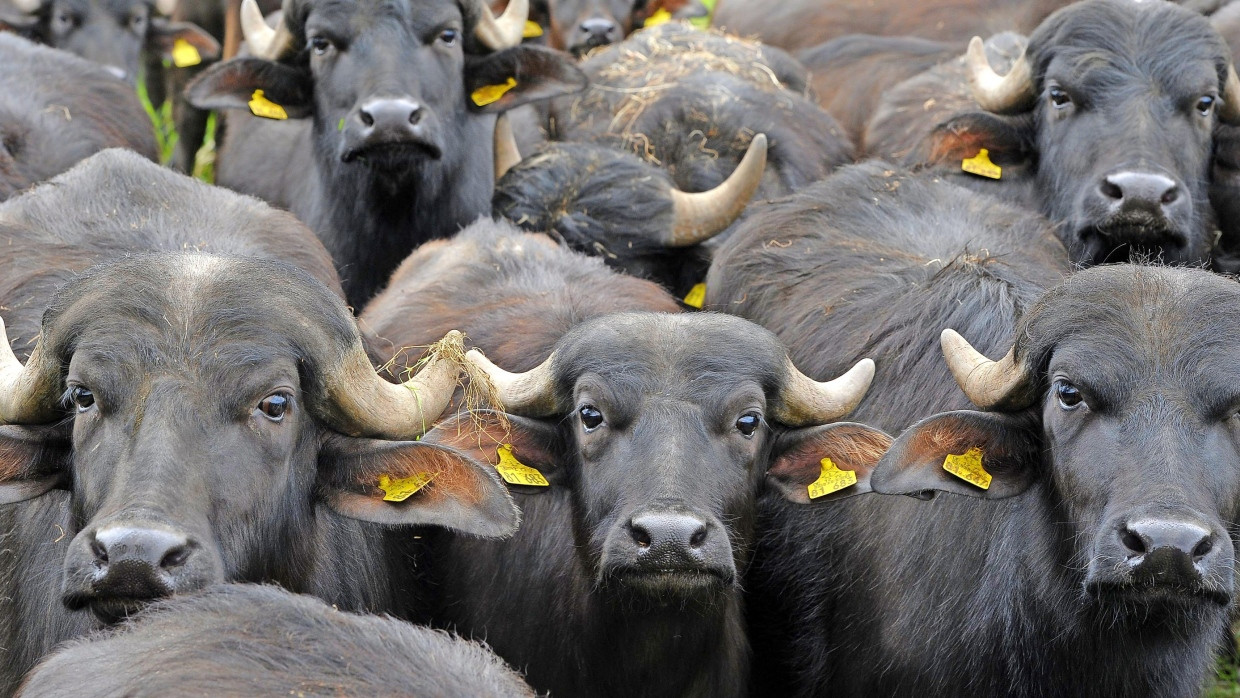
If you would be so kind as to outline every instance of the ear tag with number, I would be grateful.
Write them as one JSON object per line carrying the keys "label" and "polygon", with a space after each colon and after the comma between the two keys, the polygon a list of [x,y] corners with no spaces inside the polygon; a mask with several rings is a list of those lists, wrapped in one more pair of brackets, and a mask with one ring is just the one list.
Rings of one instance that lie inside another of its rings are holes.
{"label": "ear tag with number", "polygon": [[277,120],[284,120],[288,119],[287,112],[282,106],[271,101],[264,96],[263,90],[257,88],[248,104],[252,113],[259,117]]}
{"label": "ear tag with number", "polygon": [[808,486],[808,495],[811,500],[823,497],[856,484],[857,476],[855,472],[842,470],[837,467],[830,458],[824,458],[820,461],[821,469],[819,478]]}
{"label": "ear tag with number", "polygon": [[992,476],[983,466],[983,451],[977,446],[960,455],[947,454],[943,466],[944,470],[967,482],[987,491],[992,481]]}
{"label": "ear tag with number", "polygon": [[203,61],[197,48],[184,39],[179,38],[175,40],[171,53],[172,61],[175,67],[182,68],[194,66],[199,64]]}
{"label": "ear tag with number", "polygon": [[471,93],[471,99],[479,107],[488,105],[498,101],[506,93],[517,86],[517,81],[511,77],[503,84],[489,85],[478,88]]}
{"label": "ear tag with number", "polygon": [[971,158],[967,158],[962,161],[961,169],[965,172],[996,180],[1001,179],[1002,168],[994,164],[989,157],[988,149],[982,148],[977,155]]}
{"label": "ear tag with number", "polygon": [[407,478],[399,478],[393,479],[386,475],[380,476],[378,487],[385,492],[384,501],[402,502],[422,489],[434,479],[437,473],[419,473]]}
{"label": "ear tag with number", "polygon": [[514,455],[510,444],[501,444],[497,450],[499,461],[496,468],[503,480],[511,484],[546,487],[550,484],[541,472],[520,462]]}
{"label": "ear tag with number", "polygon": [[706,288],[705,283],[698,283],[692,287],[683,300],[684,304],[693,308],[702,309],[705,300]]}
{"label": "ear tag with number", "polygon": [[544,33],[542,27],[536,22],[531,20],[527,20],[524,26],[522,37],[525,39],[541,37]]}

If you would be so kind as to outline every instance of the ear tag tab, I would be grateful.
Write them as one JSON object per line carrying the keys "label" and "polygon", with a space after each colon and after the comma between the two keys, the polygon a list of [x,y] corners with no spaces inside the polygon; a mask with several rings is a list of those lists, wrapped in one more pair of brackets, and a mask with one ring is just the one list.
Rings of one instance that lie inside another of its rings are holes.
{"label": "ear tag tab", "polygon": [[961,455],[950,454],[946,456],[943,466],[944,470],[967,482],[987,491],[992,481],[992,476],[983,466],[983,452],[979,447],[973,447]]}
{"label": "ear tag tab", "polygon": [[541,472],[520,462],[514,455],[510,444],[503,444],[498,447],[497,452],[499,462],[496,467],[497,471],[505,482],[512,484],[542,487],[546,487],[550,484]]}
{"label": "ear tag tab", "polygon": [[702,308],[704,304],[706,291],[706,287],[705,283],[695,284],[684,298],[683,303],[688,306],[698,309]]}
{"label": "ear tag tab", "polygon": [[823,497],[856,484],[857,477],[855,472],[842,470],[837,467],[830,458],[824,458],[820,461],[821,469],[819,478],[808,486],[808,495],[811,500]]}
{"label": "ear tag tab", "polygon": [[283,107],[271,101],[264,96],[263,90],[257,88],[248,104],[252,113],[256,116],[276,120],[284,120],[288,119],[287,113]]}
{"label": "ear tag tab", "polygon": [[393,479],[386,475],[380,476],[378,487],[385,492],[384,501],[397,502],[403,502],[411,496],[422,489],[434,479],[437,474],[425,473],[418,473],[411,477]]}
{"label": "ear tag tab", "polygon": [[522,36],[525,39],[541,37],[544,33],[542,27],[536,22],[531,20],[527,20],[524,26]]}
{"label": "ear tag tab", "polygon": [[672,16],[666,8],[660,8],[644,21],[643,27],[651,27],[666,23],[672,19]]}
{"label": "ear tag tab", "polygon": [[479,107],[485,106],[496,102],[517,85],[515,78],[509,77],[504,84],[482,86],[471,93],[471,99]]}
{"label": "ear tag tab", "polygon": [[171,53],[172,61],[175,67],[182,68],[194,66],[199,64],[203,61],[197,48],[184,39],[179,38],[175,40]]}
{"label": "ear tag tab", "polygon": [[992,179],[998,180],[1001,178],[1002,168],[994,164],[989,157],[988,149],[982,148],[977,155],[971,158],[967,158],[962,161],[961,169],[965,172]]}

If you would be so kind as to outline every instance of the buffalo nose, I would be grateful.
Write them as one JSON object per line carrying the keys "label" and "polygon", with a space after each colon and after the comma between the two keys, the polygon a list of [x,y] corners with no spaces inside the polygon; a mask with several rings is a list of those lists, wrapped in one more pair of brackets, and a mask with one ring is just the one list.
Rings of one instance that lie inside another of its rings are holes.
{"label": "buffalo nose", "polygon": [[596,46],[614,43],[620,39],[620,29],[615,21],[604,18],[592,18],[582,22],[579,29],[585,44],[589,46]]}
{"label": "buffalo nose", "polygon": [[422,119],[423,110],[421,104],[405,99],[385,99],[369,101],[360,108],[359,117],[368,132],[375,132],[389,130],[404,130],[417,125]]}
{"label": "buffalo nose", "polygon": [[1160,174],[1141,172],[1124,171],[1106,175],[1099,187],[1103,199],[1114,213],[1140,211],[1157,214],[1163,214],[1181,198],[1182,192],[1176,182],[1170,178]]}
{"label": "buffalo nose", "polygon": [[95,587],[106,587],[113,594],[141,598],[157,595],[169,585],[163,580],[165,574],[185,564],[191,556],[194,546],[185,536],[167,530],[128,527],[113,527],[97,531],[90,547],[99,571]]}
{"label": "buffalo nose", "polygon": [[1148,519],[1130,521],[1119,529],[1120,542],[1129,555],[1130,560],[1162,548],[1180,552],[1191,558],[1193,562],[1198,562],[1208,555],[1214,548],[1214,537],[1210,531],[1200,525],[1183,521]]}
{"label": "buffalo nose", "polygon": [[697,553],[707,542],[708,530],[705,522],[692,515],[670,512],[646,512],[633,517],[629,524],[630,535],[638,547],[640,556],[659,558],[697,557]]}

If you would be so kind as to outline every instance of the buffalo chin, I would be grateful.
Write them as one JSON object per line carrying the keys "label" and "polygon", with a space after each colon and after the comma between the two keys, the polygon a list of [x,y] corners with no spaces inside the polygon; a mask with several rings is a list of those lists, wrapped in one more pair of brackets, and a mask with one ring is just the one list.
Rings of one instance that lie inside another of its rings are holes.
{"label": "buffalo chin", "polygon": [[719,570],[697,569],[673,569],[639,570],[630,568],[609,573],[608,584],[628,595],[643,597],[651,600],[671,602],[714,596],[728,590],[734,585],[735,577]]}
{"label": "buffalo chin", "polygon": [[102,597],[87,595],[73,594],[64,596],[63,601],[66,607],[72,610],[88,609],[103,625],[113,625],[135,614],[157,599],[143,599],[108,597]]}
{"label": "buffalo chin", "polygon": [[1111,263],[1138,263],[1161,260],[1170,262],[1187,261],[1182,259],[1186,251],[1185,236],[1163,219],[1145,216],[1127,216],[1111,220],[1103,225],[1084,229],[1077,237],[1084,242],[1085,255],[1082,260],[1095,265]]}
{"label": "buffalo chin", "polygon": [[381,170],[401,170],[414,165],[423,160],[438,160],[442,158],[442,148],[430,142],[398,142],[365,145],[346,149],[341,156],[342,163],[351,164],[358,164]]}

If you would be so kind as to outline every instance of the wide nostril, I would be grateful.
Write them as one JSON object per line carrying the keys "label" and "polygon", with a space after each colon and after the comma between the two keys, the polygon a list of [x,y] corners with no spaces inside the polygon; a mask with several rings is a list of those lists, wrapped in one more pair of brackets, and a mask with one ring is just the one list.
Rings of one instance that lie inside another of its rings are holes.
{"label": "wide nostril", "polygon": [[1179,197],[1180,191],[1178,187],[1174,186],[1164,193],[1161,198],[1161,203],[1165,205],[1175,202]]}
{"label": "wide nostril", "polygon": [[374,118],[372,114],[366,110],[362,109],[359,115],[360,119],[365,126],[370,127],[374,125]]}
{"label": "wide nostril", "polygon": [[579,29],[583,34],[600,37],[607,37],[617,32],[618,27],[614,22],[604,19],[592,19],[584,21],[580,26]]}
{"label": "wide nostril", "polygon": [[106,564],[109,560],[107,551],[104,545],[97,539],[93,539],[90,545],[90,549],[97,562],[104,564]]}
{"label": "wide nostril", "polygon": [[1103,181],[1100,186],[1100,192],[1107,198],[1117,200],[1122,200],[1123,196],[1123,191],[1118,185],[1114,183],[1108,178]]}
{"label": "wide nostril", "polygon": [[1114,204],[1122,204],[1124,208],[1145,208],[1150,209],[1175,203],[1181,196],[1180,188],[1176,181],[1163,175],[1149,172],[1124,171],[1107,175],[1099,186],[1100,193]]}
{"label": "wide nostril", "polygon": [[630,533],[632,538],[640,548],[648,548],[651,544],[651,538],[649,532],[642,526],[630,523]]}
{"label": "wide nostril", "polygon": [[[1161,548],[1175,550],[1198,561],[1211,553],[1214,546],[1212,533],[1206,528],[1198,524],[1186,521],[1155,519],[1142,519],[1128,522],[1122,529],[1121,538],[1124,546],[1137,553],[1152,552]],[[1134,546],[1134,542],[1139,543],[1139,549]]]}
{"label": "wide nostril", "polygon": [[691,547],[696,548],[700,548],[705,543],[707,536],[707,530],[704,524],[698,528],[691,536],[689,542]]}
{"label": "wide nostril", "polygon": [[1213,548],[1213,541],[1211,536],[1204,539],[1193,549],[1192,554],[1195,563],[1210,553]]}
{"label": "wide nostril", "polygon": [[191,552],[189,546],[179,546],[167,552],[160,561],[160,567],[166,569],[179,566],[185,563],[189,557]]}
{"label": "wide nostril", "polygon": [[417,125],[422,119],[423,111],[420,106],[416,106],[410,114],[408,118],[410,124]]}
{"label": "wide nostril", "polygon": [[1127,550],[1134,554],[1139,555],[1147,552],[1145,541],[1136,533],[1124,527],[1120,532],[1120,536],[1121,542]]}

